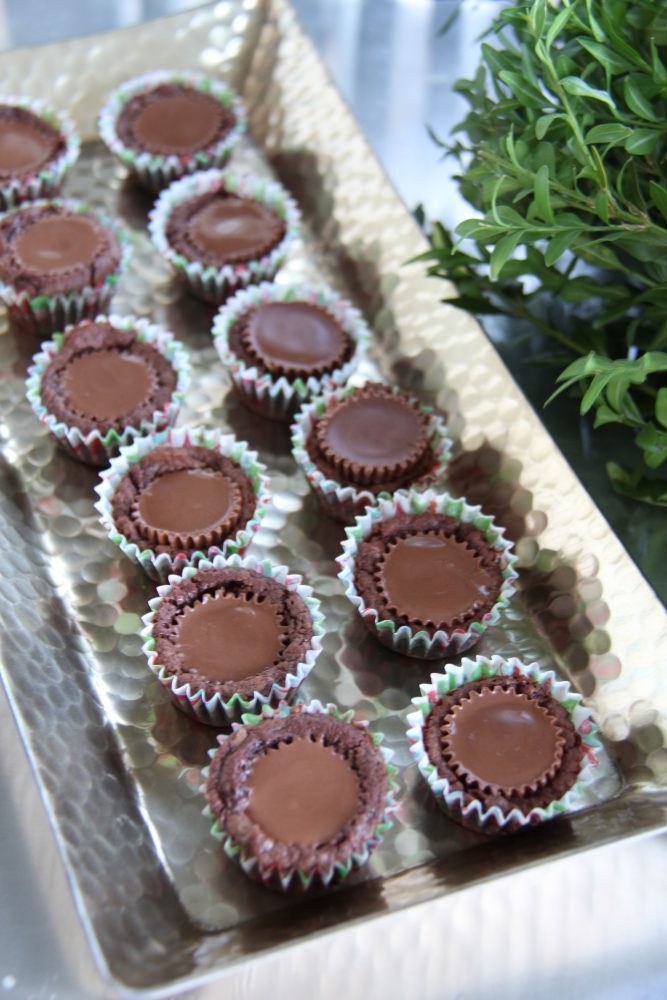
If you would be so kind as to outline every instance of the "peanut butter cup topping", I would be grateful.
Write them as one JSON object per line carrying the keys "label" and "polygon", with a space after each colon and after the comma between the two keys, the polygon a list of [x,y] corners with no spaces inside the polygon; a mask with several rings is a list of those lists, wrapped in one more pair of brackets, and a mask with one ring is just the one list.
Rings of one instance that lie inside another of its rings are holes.
{"label": "peanut butter cup topping", "polygon": [[127,103],[118,119],[116,126],[117,133],[126,146],[160,155],[186,155],[206,150],[223,140],[237,122],[232,110],[213,97],[187,84],[174,82],[167,82],[156,86],[147,92],[135,95]]}
{"label": "peanut butter cup topping", "polygon": [[136,509],[136,518],[141,520],[146,537],[159,542],[167,535],[178,536],[184,546],[196,545],[205,541],[211,544],[226,535],[237,520],[241,510],[241,493],[239,487],[225,476],[209,469],[190,468],[167,472],[154,478],[139,494]]}
{"label": "peanut butter cup topping", "polygon": [[333,317],[322,308],[306,302],[294,301],[264,303],[252,310],[247,319],[241,338],[243,346],[249,358],[258,362],[269,372],[293,378],[311,375],[317,376],[340,366],[350,352],[351,339]]}
{"label": "peanut butter cup topping", "polygon": [[451,709],[441,728],[443,753],[453,771],[470,787],[505,796],[524,796],[546,786],[554,777],[562,761],[565,741],[557,720],[549,711],[535,700],[516,690],[495,686],[473,690]]}
{"label": "peanut butter cup topping", "polygon": [[63,214],[34,219],[14,240],[14,252],[20,263],[28,270],[40,274],[49,274],[68,270],[82,266],[89,266],[102,246],[99,228],[92,219],[80,214]]}
{"label": "peanut butter cup topping", "polygon": [[306,847],[316,847],[340,838],[346,825],[355,815],[359,807],[359,780],[346,760],[331,747],[316,739],[305,737],[294,737],[288,742],[281,742],[258,757],[247,780],[250,793],[247,815],[274,841]]}
{"label": "peanut butter cup topping", "polygon": [[268,599],[249,594],[239,595],[220,590],[185,608],[179,620],[177,642],[184,670],[195,670],[205,677],[215,681],[237,680],[255,675],[271,667],[280,655],[286,641],[286,631],[281,619],[280,608]]}
{"label": "peanut butter cup topping", "polygon": [[436,627],[447,626],[465,614],[474,615],[488,604],[489,598],[497,589],[496,574],[483,564],[478,553],[453,535],[440,530],[406,535],[389,544],[377,570],[378,589],[385,594],[389,610],[404,616],[418,624],[429,624]]}
{"label": "peanut butter cup topping", "polygon": [[59,152],[59,148],[64,146],[64,141],[56,130],[45,121],[26,109],[0,104],[0,178],[20,177],[37,173],[43,167]]}
{"label": "peanut butter cup topping", "polygon": [[121,353],[117,350],[85,352],[73,358],[63,371],[62,386],[71,408],[89,418],[103,420],[114,420],[129,415],[145,400],[153,394],[156,388],[156,379],[151,369],[141,357]]}
{"label": "peanut butter cup topping", "polygon": [[318,446],[326,460],[338,471],[341,477],[362,485],[378,483],[408,475],[420,463],[428,443],[427,434],[428,419],[409,396],[394,393],[390,388],[380,385],[368,385],[341,401],[321,417],[316,425],[315,434]]}

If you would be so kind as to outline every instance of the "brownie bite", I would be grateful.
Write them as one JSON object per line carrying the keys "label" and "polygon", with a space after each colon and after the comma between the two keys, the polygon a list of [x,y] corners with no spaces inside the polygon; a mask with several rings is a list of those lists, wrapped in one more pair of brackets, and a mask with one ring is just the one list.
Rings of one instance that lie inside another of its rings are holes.
{"label": "brownie bite", "polygon": [[55,159],[63,154],[66,148],[66,137],[52,124],[27,108],[0,102],[0,184],[12,179],[20,180],[37,174]]}
{"label": "brownie bite", "polygon": [[205,788],[209,807],[224,838],[226,852],[239,855],[245,871],[274,888],[307,887],[331,884],[365,861],[387,819],[390,779],[384,757],[365,728],[325,711],[294,711],[266,717],[254,724],[237,727],[231,736],[223,740],[212,761]]}

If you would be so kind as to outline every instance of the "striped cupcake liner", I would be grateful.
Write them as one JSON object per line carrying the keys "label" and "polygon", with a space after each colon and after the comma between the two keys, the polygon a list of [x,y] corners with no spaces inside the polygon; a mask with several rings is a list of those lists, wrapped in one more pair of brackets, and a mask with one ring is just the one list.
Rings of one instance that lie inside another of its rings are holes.
{"label": "striped cupcake liner", "polygon": [[5,179],[0,184],[0,210],[4,211],[13,208],[22,202],[51,197],[58,193],[68,173],[77,159],[80,151],[80,140],[74,124],[70,118],[61,112],[57,112],[38,99],[19,96],[0,97],[0,105],[11,106],[28,111],[40,118],[58,132],[65,142],[65,149],[36,173]]}
{"label": "striped cupcake liner", "polygon": [[[445,665],[443,673],[432,674],[430,683],[420,685],[420,696],[411,699],[416,710],[407,716],[410,750],[416,761],[418,769],[442,807],[453,819],[465,826],[488,834],[511,832],[543,822],[587,805],[586,791],[595,779],[601,746],[598,736],[599,728],[592,720],[591,711],[582,704],[582,696],[573,690],[568,682],[557,678],[552,670],[545,671],[536,663],[526,664],[515,658],[504,659],[496,655],[490,657],[464,658],[459,665]],[[499,675],[527,678],[541,686],[564,707],[573,726],[582,739],[584,755],[578,780],[563,796],[544,807],[535,807],[526,814],[516,808],[506,811],[495,805],[486,808],[482,801],[451,787],[449,781],[439,775],[425,748],[423,736],[425,722],[438,699],[468,682]]]}
{"label": "striped cupcake liner", "polygon": [[168,360],[176,375],[176,387],[167,404],[153,413],[150,419],[141,420],[138,426],[127,425],[120,432],[113,428],[103,433],[97,429],[85,432],[60,420],[49,411],[42,401],[41,388],[44,372],[65,344],[72,326],[67,327],[63,333],[56,333],[51,340],[42,344],[40,351],[33,356],[26,383],[26,394],[36,416],[63,449],[75,458],[87,464],[104,467],[109,464],[110,459],[118,454],[120,448],[129,444],[134,438],[163,430],[174,423],[190,380],[190,364],[187,352],[171,333],[144,319],[132,316],[100,315],[94,318],[96,322],[108,323],[117,330],[135,331],[138,342],[150,344]]}
{"label": "striped cupcake liner", "polygon": [[[211,834],[219,841],[226,856],[241,866],[246,875],[269,888],[285,891],[306,891],[317,888],[326,888],[337,884],[368,861],[371,854],[378,847],[393,824],[398,786],[396,779],[397,769],[390,763],[394,752],[381,746],[382,736],[378,733],[369,733],[370,738],[381,754],[385,764],[388,780],[388,788],[383,816],[371,835],[359,850],[352,853],[344,860],[337,860],[325,869],[315,867],[308,870],[293,868],[283,871],[273,867],[269,869],[264,868],[256,856],[247,852],[228,831],[221,829],[217,819],[207,805],[203,811],[205,816],[212,821]],[[282,703],[275,707],[263,706],[261,713],[243,715],[242,724],[232,724],[232,734],[217,736],[218,743],[222,746],[226,740],[233,739],[238,730],[246,726],[256,725],[267,718],[301,713],[310,715],[321,714],[333,715],[342,721],[365,729],[368,724],[366,720],[355,719],[353,710],[343,712],[333,704],[325,704],[314,700],[308,703],[301,702],[292,706]],[[209,767],[202,771],[203,783],[200,790],[205,796]],[[214,748],[209,751],[209,757],[214,758],[219,749]]]}
{"label": "striped cupcake liner", "polygon": [[[310,433],[319,419],[339,402],[359,391],[357,386],[349,385],[322,394],[303,406],[296,416],[292,429],[292,452],[294,459],[305,475],[311,488],[318,498],[325,513],[347,525],[353,524],[356,517],[362,514],[368,506],[375,506],[381,496],[387,497],[388,493],[377,494],[366,488],[341,484],[327,477],[313,461],[308,452],[306,446]],[[425,488],[438,480],[444,474],[454,444],[448,436],[444,421],[427,406],[420,405],[421,412],[428,415],[428,440],[435,457],[433,467],[427,474],[411,485],[413,489]]]}
{"label": "striped cupcake liner", "polygon": [[[228,559],[218,555],[212,560],[201,560],[196,567],[186,567],[180,577],[170,577],[168,584],[158,587],[158,596],[149,602],[151,611],[143,617],[144,628],[141,633],[144,642],[143,649],[149,668],[167,691],[177,707],[200,722],[223,727],[240,721],[244,713],[261,713],[264,706],[275,706],[282,702],[290,703],[294,698],[301,684],[312,670],[321,651],[324,628],[324,618],[320,611],[320,603],[313,595],[312,588],[303,584],[301,575],[290,573],[286,566],[277,565],[266,559],[259,560],[252,556],[231,555]],[[288,673],[282,683],[271,683],[253,692],[252,697],[246,698],[237,692],[226,700],[218,693],[208,696],[203,687],[189,682],[179,683],[178,678],[159,662],[153,628],[156,612],[181,579],[192,579],[203,569],[220,569],[227,567],[238,567],[274,580],[301,597],[309,613],[313,633],[309,649],[292,674]]]}
{"label": "striped cupcake liner", "polygon": [[[278,285],[264,282],[236,293],[216,315],[213,325],[214,344],[221,360],[231,378],[234,387],[241,400],[252,410],[273,420],[288,421],[305,401],[344,384],[361,360],[370,340],[370,331],[358,310],[330,289],[308,285]],[[236,355],[230,347],[229,334],[240,318],[252,308],[274,302],[303,302],[320,307],[332,317],[355,343],[354,353],[346,363],[323,376],[292,379],[263,372]]]}
{"label": "striped cupcake liner", "polygon": [[[250,450],[246,442],[238,440],[232,435],[200,427],[170,428],[153,435],[137,438],[129,445],[120,449],[119,455],[111,459],[110,466],[101,473],[101,482],[94,488],[100,498],[94,505],[100,516],[99,520],[109,537],[131,561],[139,565],[151,579],[164,583],[171,574],[182,574],[187,566],[196,566],[204,559],[212,560],[219,555],[226,557],[245,552],[258,528],[270,502],[269,482],[264,465],[258,460],[256,452]],[[114,525],[112,510],[112,498],[121,481],[135,463],[155,449],[162,446],[185,447],[190,445],[213,449],[235,462],[250,479],[256,500],[256,508],[251,518],[237,533],[220,544],[208,547],[206,551],[179,552],[175,555],[165,552],[158,553],[149,547],[143,548],[126,538]]]}
{"label": "striped cupcake liner", "polygon": [[[149,216],[149,232],[156,247],[174,269],[186,279],[192,293],[206,302],[219,305],[237,290],[273,277],[283,263],[290,247],[298,234],[300,215],[295,202],[280,184],[260,177],[217,170],[209,170],[193,174],[173,183],[161,193]],[[255,200],[275,210],[286,223],[286,233],[283,239],[262,258],[243,263],[229,264],[219,267],[190,260],[178,252],[169,244],[166,233],[170,216],[179,205],[203,195],[221,191],[229,192],[242,198]]]}
{"label": "striped cupcake liner", "polygon": [[[242,103],[228,86],[201,73],[184,72],[155,71],[140,75],[125,82],[111,93],[100,113],[98,122],[99,132],[104,142],[114,155],[131,170],[140,184],[152,192],[157,192],[183,176],[199,171],[221,166],[226,163],[239,139],[246,129],[246,118]],[[237,122],[229,132],[210,149],[186,155],[172,154],[158,154],[133,148],[126,145],[117,133],[117,122],[125,107],[132,98],[148,93],[160,85],[170,83],[190,86],[213,98],[232,111]]]}
{"label": "striped cupcake liner", "polygon": [[[345,594],[358,611],[365,623],[382,644],[399,653],[416,658],[433,659],[449,655],[457,655],[473,647],[489,627],[497,623],[515,591],[517,556],[512,553],[513,544],[504,538],[504,529],[497,526],[491,517],[483,513],[480,507],[470,505],[462,498],[455,499],[448,494],[432,491],[399,490],[390,497],[380,497],[375,507],[368,507],[363,515],[357,518],[354,526],[346,528],[347,537],[343,544],[343,554],[336,559],[341,570],[338,575],[345,587]],[[432,635],[427,630],[416,630],[407,625],[398,625],[392,618],[382,618],[378,609],[367,606],[354,583],[356,558],[360,544],[371,532],[376,524],[389,520],[399,514],[419,514],[429,512],[451,516],[461,523],[470,523],[480,530],[497,555],[501,567],[503,580],[498,598],[491,609],[479,622],[475,621],[466,629],[456,629],[450,632],[439,630]]]}

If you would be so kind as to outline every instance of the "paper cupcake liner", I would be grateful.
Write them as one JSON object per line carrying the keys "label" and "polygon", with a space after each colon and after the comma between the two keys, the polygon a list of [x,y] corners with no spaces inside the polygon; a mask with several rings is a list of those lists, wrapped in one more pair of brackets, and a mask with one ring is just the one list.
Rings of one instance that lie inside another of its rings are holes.
{"label": "paper cupcake liner", "polygon": [[[210,168],[222,166],[229,158],[234,147],[246,128],[245,112],[241,101],[225,84],[200,73],[186,72],[153,71],[143,74],[127,81],[111,93],[100,113],[98,123],[100,135],[110,151],[129,167],[140,184],[155,193],[185,175]],[[167,83],[186,84],[214,98],[234,113],[236,124],[215,146],[208,150],[185,155],[171,154],[159,154],[135,149],[126,145],[118,135],[116,130],[117,122],[127,103],[134,97],[149,92],[159,85]]]}
{"label": "paper cupcake liner", "polygon": [[[118,456],[111,459],[110,466],[101,473],[101,482],[94,488],[100,498],[94,505],[100,516],[100,522],[107,532],[109,537],[131,561],[141,566],[151,579],[165,583],[170,574],[180,574],[189,566],[196,566],[204,559],[213,560],[218,554],[226,557],[236,554],[242,554],[249,545],[265,514],[270,499],[269,484],[265,466],[258,461],[256,452],[250,451],[246,442],[238,440],[232,435],[200,427],[170,428],[150,436],[136,438],[130,445],[121,448]],[[142,549],[117,530],[113,521],[111,500],[120,482],[134,464],[157,447],[166,446],[182,447],[192,445],[214,449],[237,464],[251,480],[257,504],[252,517],[236,534],[219,545],[210,546],[206,551],[182,552],[174,556],[164,552],[158,554],[149,548]]]}
{"label": "paper cupcake liner", "polygon": [[153,413],[151,418],[142,420],[138,426],[128,425],[121,430],[111,429],[104,433],[97,429],[84,433],[77,426],[69,425],[50,413],[42,401],[41,392],[42,378],[47,367],[62,348],[71,326],[41,345],[41,350],[33,356],[33,363],[29,368],[26,383],[26,395],[38,419],[56,439],[59,445],[75,458],[87,464],[105,467],[119,450],[137,437],[161,431],[174,423],[190,379],[190,364],[187,352],[171,333],[145,319],[131,316],[95,316],[95,322],[108,323],[117,330],[135,330],[138,341],[151,344],[169,361],[177,376],[176,387],[167,405]]}
{"label": "paper cupcake liner", "polygon": [[[145,626],[141,633],[144,642],[143,651],[147,658],[149,668],[168,692],[175,705],[187,714],[204,723],[221,726],[240,721],[244,713],[261,713],[263,706],[275,706],[282,702],[288,703],[293,700],[301,684],[311,671],[321,651],[324,632],[324,618],[320,611],[320,602],[312,596],[312,588],[303,584],[301,575],[290,573],[286,566],[273,564],[269,559],[259,560],[252,556],[233,555],[226,559],[218,555],[212,560],[201,560],[197,567],[185,567],[181,577],[171,577],[168,584],[158,587],[158,596],[148,602],[152,611],[141,618]],[[294,673],[287,674],[282,684],[275,683],[253,692],[252,698],[245,698],[238,693],[226,700],[217,692],[208,698],[201,686],[185,683],[179,684],[177,678],[158,662],[153,627],[156,612],[172,589],[174,583],[182,578],[191,579],[203,569],[220,569],[228,566],[243,568],[273,579],[301,597],[309,612],[313,633],[310,646],[303,660],[298,663]]]}
{"label": "paper cupcake liner", "polygon": [[17,96],[11,96],[4,98],[0,97],[0,104],[12,106],[31,112],[59,132],[65,142],[65,149],[46,165],[37,173],[4,180],[0,184],[0,210],[4,211],[12,208],[21,202],[50,197],[58,193],[68,172],[78,158],[80,147],[80,139],[73,123],[70,118],[61,112],[52,109],[39,99]]}
{"label": "paper cupcake liner", "polygon": [[[380,497],[387,497],[388,493],[375,494],[367,488],[341,484],[327,477],[312,460],[305,446],[311,431],[319,418],[337,403],[358,391],[358,387],[350,385],[324,393],[303,406],[296,416],[292,429],[292,455],[305,475],[311,488],[318,498],[325,512],[334,518],[348,525],[353,524],[356,517],[362,514],[367,507],[376,505]],[[431,411],[430,407],[423,405],[419,409],[429,417],[428,441],[435,456],[435,465],[429,473],[410,485],[415,490],[425,488],[442,476],[450,457],[453,443],[447,434],[447,429],[441,417]]]}
{"label": "paper cupcake liner", "polygon": [[[454,820],[468,827],[485,833],[510,832],[539,823],[579,808],[586,804],[585,792],[595,778],[595,771],[599,764],[600,741],[597,737],[600,728],[592,721],[591,712],[582,703],[582,696],[573,690],[568,682],[558,679],[553,671],[542,670],[538,663],[525,664],[515,658],[506,659],[496,655],[489,658],[480,656],[474,659],[464,658],[460,665],[445,665],[444,673],[432,674],[430,683],[420,685],[421,696],[411,699],[417,710],[407,716],[410,750],[416,760],[420,772],[427,782],[439,803]],[[496,805],[485,810],[482,801],[473,798],[465,804],[463,791],[451,789],[448,780],[439,776],[436,768],[429,759],[423,740],[423,726],[435,702],[441,697],[468,682],[498,675],[519,675],[528,678],[545,688],[551,696],[565,708],[572,724],[581,737],[585,754],[578,780],[563,797],[550,803],[545,807],[534,807],[526,816],[516,807],[506,812]]]}
{"label": "paper cupcake liner", "polygon": [[120,243],[121,257],[118,269],[106,276],[98,286],[88,286],[66,293],[31,295],[25,291],[18,291],[9,284],[0,281],[0,299],[6,306],[12,323],[20,327],[23,333],[44,337],[60,331],[85,319],[94,319],[98,314],[106,312],[120,278],[126,269],[131,255],[131,239],[129,234],[107,215],[79,201],[55,198],[39,200],[13,208],[9,212],[19,212],[26,208],[43,207],[49,205],[59,205],[72,212],[88,213],[113,232]]}
{"label": "paper cupcake liner", "polygon": [[[243,848],[228,832],[221,829],[216,818],[207,805],[202,812],[212,821],[211,834],[220,842],[226,856],[240,865],[245,874],[269,888],[285,891],[295,890],[302,891],[335,885],[367,862],[371,854],[382,841],[386,832],[392,827],[398,789],[396,778],[397,769],[390,763],[394,752],[381,746],[382,736],[378,733],[371,733],[371,740],[379,748],[385,763],[388,779],[388,788],[384,813],[372,835],[359,851],[351,854],[344,862],[337,861],[327,869],[314,868],[308,872],[295,867],[283,872],[273,867],[270,871],[264,871],[255,856],[245,852]],[[308,703],[300,702],[293,706],[283,703],[275,707],[263,706],[260,714],[244,714],[241,723],[247,726],[256,725],[266,718],[299,713],[333,715],[342,721],[364,728],[368,725],[367,721],[355,719],[353,710],[343,712],[336,706],[314,700]],[[217,736],[218,744],[223,745],[225,740],[230,739],[241,726],[233,722],[231,734]],[[202,771],[201,791],[205,794],[209,767]],[[208,751],[211,758],[215,756],[217,747]]]}
{"label": "paper cupcake liner", "polygon": [[[454,499],[448,494],[433,491],[399,490],[390,497],[380,497],[376,507],[368,507],[364,515],[357,517],[355,526],[346,528],[347,539],[343,543],[343,554],[337,558],[340,569],[339,576],[345,587],[345,593],[378,640],[396,652],[413,657],[431,659],[460,654],[475,645],[488,627],[497,623],[515,591],[514,583],[519,578],[515,568],[517,556],[512,553],[513,544],[504,538],[504,529],[497,526],[490,516],[484,514],[479,506],[471,506],[463,499]],[[438,630],[432,636],[425,630],[415,630],[407,625],[399,625],[389,618],[381,618],[376,608],[368,607],[354,585],[355,561],[359,546],[377,523],[386,521],[399,514],[417,514],[425,512],[448,515],[463,523],[472,523],[482,532],[487,541],[498,554],[503,580],[498,598],[491,609],[480,622],[474,622],[466,629],[456,629],[451,632]]]}
{"label": "paper cupcake liner", "polygon": [[[216,315],[212,328],[216,350],[231,378],[237,394],[250,409],[268,418],[280,421],[291,420],[295,409],[307,400],[344,384],[361,359],[370,339],[368,327],[357,309],[330,289],[308,285],[278,285],[264,282],[236,293]],[[287,302],[291,301],[303,302],[321,307],[336,320],[356,344],[352,357],[340,367],[322,376],[291,380],[286,377],[259,371],[257,367],[247,363],[232,351],[229,344],[229,333],[240,318],[253,307],[272,302]]]}
{"label": "paper cupcake liner", "polygon": [[[149,232],[156,247],[175,269],[186,278],[192,293],[207,302],[219,305],[237,290],[273,277],[283,262],[291,245],[298,233],[300,216],[296,204],[280,184],[260,177],[213,170],[193,174],[173,183],[161,193],[149,216]],[[260,259],[244,263],[229,264],[219,267],[189,260],[174,250],[168,242],[166,234],[169,217],[178,206],[202,195],[224,190],[245,198],[251,198],[275,210],[286,223],[286,233],[282,241]]]}

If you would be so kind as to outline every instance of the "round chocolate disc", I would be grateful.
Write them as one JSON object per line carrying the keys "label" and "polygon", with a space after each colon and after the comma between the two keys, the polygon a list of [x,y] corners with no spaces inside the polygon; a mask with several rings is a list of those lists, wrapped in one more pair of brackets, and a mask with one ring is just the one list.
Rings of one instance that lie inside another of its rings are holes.
{"label": "round chocolate disc", "polygon": [[246,335],[248,348],[259,356],[268,370],[277,369],[296,373],[329,368],[339,361],[347,345],[347,339],[344,331],[330,315],[322,309],[305,302],[272,302],[261,305],[253,311],[249,321]]}
{"label": "round chocolate disc", "polygon": [[466,780],[490,786],[509,795],[517,789],[545,782],[560,760],[563,739],[555,719],[534,700],[513,690],[486,687],[472,693],[452,709],[443,728],[443,748],[451,766],[457,773],[465,775]]}
{"label": "round chocolate disc", "polygon": [[145,103],[134,120],[133,127],[137,142],[140,147],[154,153],[163,154],[186,154],[204,149],[214,142],[219,135],[223,119],[223,106],[215,99],[192,88],[183,88],[180,92],[170,93]]}
{"label": "round chocolate disc", "polygon": [[355,773],[345,760],[331,747],[305,737],[295,737],[289,743],[282,742],[259,757],[254,764],[248,779],[250,797],[246,813],[274,841],[307,847],[320,845],[335,840],[359,808],[359,783]]}
{"label": "round chocolate disc", "polygon": [[203,534],[224,523],[240,500],[239,490],[227,477],[210,470],[195,468],[167,472],[156,477],[141,491],[138,502],[138,512],[147,527],[158,531],[194,534]]}
{"label": "round chocolate disc", "polygon": [[247,260],[263,254],[271,243],[272,236],[281,222],[276,212],[258,201],[227,195],[210,201],[192,217],[189,233],[192,242],[201,252],[217,259],[222,263]]}
{"label": "round chocolate disc", "polygon": [[414,454],[416,444],[423,435],[421,415],[415,408],[390,395],[365,396],[360,393],[337,407],[326,422],[322,421],[323,445],[335,456],[348,462],[379,469],[392,468],[410,459]]}
{"label": "round chocolate disc", "polygon": [[112,420],[131,414],[155,389],[155,379],[149,367],[141,357],[121,354],[118,350],[92,351],[73,358],[64,370],[62,382],[63,389],[72,408],[90,418],[101,420]]}
{"label": "round chocolate disc", "polygon": [[24,267],[33,272],[44,274],[63,271],[82,266],[89,266],[101,247],[101,237],[94,221],[81,214],[62,214],[37,219],[29,224],[17,237],[14,243],[14,253]]}
{"label": "round chocolate disc", "polygon": [[453,536],[439,532],[409,535],[400,539],[389,548],[379,567],[380,582],[390,604],[401,614],[416,622],[429,622],[436,626],[450,622],[488,596],[493,590],[495,578],[483,564],[474,550]]}
{"label": "round chocolate disc", "polygon": [[27,110],[0,105],[0,176],[19,176],[36,173],[52,158],[60,140],[57,131]]}
{"label": "round chocolate disc", "polygon": [[213,597],[186,608],[180,618],[177,641],[184,669],[195,669],[203,676],[212,680],[228,681],[253,676],[271,667],[280,653],[284,640],[284,632],[277,608],[268,600],[248,600],[245,595],[239,596],[220,590]]}

